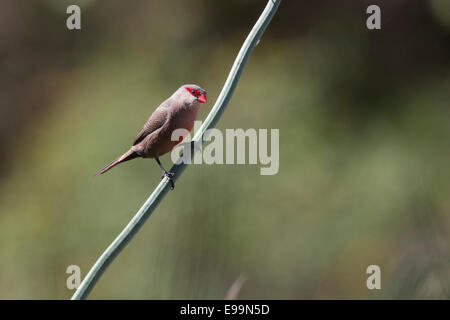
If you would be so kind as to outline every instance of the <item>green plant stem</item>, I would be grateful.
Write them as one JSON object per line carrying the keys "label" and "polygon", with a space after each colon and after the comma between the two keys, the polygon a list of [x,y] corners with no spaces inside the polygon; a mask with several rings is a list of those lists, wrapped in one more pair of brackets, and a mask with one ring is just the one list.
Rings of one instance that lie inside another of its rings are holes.
{"label": "green plant stem", "polygon": [[[88,295],[107,268],[115,258],[128,243],[138,231],[165,196],[169,189],[169,184],[167,179],[163,179],[137,213],[123,230],[98,259],[86,276],[74,294],[71,299],[76,300],[85,299]],[[269,0],[264,10],[243,44],[236,58],[228,77],[220,94],[209,114],[200,128],[195,135],[192,140],[196,142],[202,142],[206,130],[213,128],[220,118],[230,100],[245,65],[250,55],[254,48],[258,43],[261,36],[270,22],[279,5],[282,0]],[[179,161],[169,170],[175,174],[174,180],[178,179],[188,164]],[[196,150],[192,154],[192,158]]]}

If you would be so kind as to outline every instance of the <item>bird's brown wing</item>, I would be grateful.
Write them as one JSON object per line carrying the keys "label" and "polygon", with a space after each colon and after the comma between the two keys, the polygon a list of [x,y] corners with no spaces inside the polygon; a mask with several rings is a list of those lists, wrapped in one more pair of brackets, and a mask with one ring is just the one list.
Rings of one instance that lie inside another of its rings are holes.
{"label": "bird's brown wing", "polygon": [[133,146],[137,144],[143,140],[146,136],[163,126],[166,121],[167,121],[168,117],[168,109],[163,106],[159,106],[153,113],[144,125],[143,127],[137,135],[133,143]]}

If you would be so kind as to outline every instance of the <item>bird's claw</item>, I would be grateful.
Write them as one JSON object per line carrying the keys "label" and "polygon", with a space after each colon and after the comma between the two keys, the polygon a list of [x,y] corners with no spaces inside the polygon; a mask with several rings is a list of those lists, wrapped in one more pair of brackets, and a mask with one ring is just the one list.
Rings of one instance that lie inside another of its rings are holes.
{"label": "bird's claw", "polygon": [[167,179],[171,179],[173,178],[175,174],[172,172],[164,172],[161,178],[162,179],[165,177],[169,178]]}
{"label": "bird's claw", "polygon": [[174,173],[170,172],[164,172],[163,176],[160,178],[163,179],[166,177],[168,180],[169,181],[171,190],[175,189],[174,188],[174,183],[173,181]]}

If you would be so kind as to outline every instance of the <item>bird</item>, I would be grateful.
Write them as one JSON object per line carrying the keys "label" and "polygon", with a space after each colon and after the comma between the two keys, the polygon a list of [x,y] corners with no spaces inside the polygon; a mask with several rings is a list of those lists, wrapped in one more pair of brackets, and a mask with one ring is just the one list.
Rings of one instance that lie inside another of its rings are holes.
{"label": "bird", "polygon": [[[94,177],[102,174],[119,164],[139,157],[146,158],[154,158],[159,166],[163,173],[162,178],[166,177],[170,183],[171,189],[174,190],[173,173],[166,170],[161,163],[159,157],[169,152],[178,144],[182,141],[187,134],[192,129],[201,105],[207,102],[206,91],[199,86],[194,84],[185,84],[179,88],[167,99],[158,106],[138,133],[129,150],[96,173]],[[177,129],[185,129],[179,139],[174,141],[172,139],[172,133]]]}

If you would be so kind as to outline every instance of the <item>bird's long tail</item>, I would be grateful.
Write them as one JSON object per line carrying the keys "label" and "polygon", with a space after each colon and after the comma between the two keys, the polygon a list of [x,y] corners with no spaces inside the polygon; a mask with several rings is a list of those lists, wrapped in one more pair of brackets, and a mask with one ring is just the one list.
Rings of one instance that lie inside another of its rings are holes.
{"label": "bird's long tail", "polygon": [[104,173],[107,171],[120,163],[136,158],[138,156],[135,151],[134,151],[130,149],[130,150],[125,153],[121,156],[106,166],[95,174],[94,177]]}

